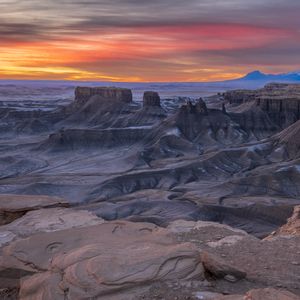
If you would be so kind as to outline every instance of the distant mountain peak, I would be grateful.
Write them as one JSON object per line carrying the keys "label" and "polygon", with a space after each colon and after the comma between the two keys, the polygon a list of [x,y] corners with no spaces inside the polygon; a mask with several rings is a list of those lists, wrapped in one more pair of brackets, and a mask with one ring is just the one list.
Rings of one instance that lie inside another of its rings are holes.
{"label": "distant mountain peak", "polygon": [[297,71],[288,73],[274,74],[267,74],[262,72],[258,70],[256,70],[249,73],[240,79],[241,80],[254,81],[259,81],[267,83],[270,82],[299,82],[300,80],[300,72]]}
{"label": "distant mountain peak", "polygon": [[254,70],[256,71],[253,71],[249,73],[245,76],[242,78],[244,79],[259,80],[265,78],[267,75],[258,70]]}

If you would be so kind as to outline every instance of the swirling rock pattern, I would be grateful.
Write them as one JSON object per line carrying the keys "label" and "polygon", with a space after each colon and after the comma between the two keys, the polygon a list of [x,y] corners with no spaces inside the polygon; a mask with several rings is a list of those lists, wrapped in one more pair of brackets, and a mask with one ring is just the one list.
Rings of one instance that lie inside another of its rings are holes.
{"label": "swirling rock pattern", "polygon": [[137,288],[142,289],[157,281],[165,281],[204,280],[204,271],[201,261],[199,252],[196,247],[189,243],[176,244],[168,235],[168,231],[146,223],[131,223],[126,221],[106,223],[94,226],[64,230],[45,234],[37,234],[25,239],[14,242],[4,249],[4,257],[10,257],[10,267],[21,270],[30,268],[35,274],[22,280],[20,290],[20,299],[67,299],[103,299],[110,299],[104,297],[114,294],[114,299],[128,299],[139,291],[130,291]]}

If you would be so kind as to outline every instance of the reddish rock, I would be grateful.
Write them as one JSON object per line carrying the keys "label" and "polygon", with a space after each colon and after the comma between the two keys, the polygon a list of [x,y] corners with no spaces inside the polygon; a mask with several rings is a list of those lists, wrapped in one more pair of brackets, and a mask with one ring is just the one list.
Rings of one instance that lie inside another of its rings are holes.
{"label": "reddish rock", "polygon": [[204,272],[198,249],[190,243],[175,243],[166,230],[151,224],[119,221],[106,223],[80,228],[74,228],[52,232],[35,234],[26,239],[19,239],[3,249],[3,256],[0,264],[5,275],[12,270],[18,270],[22,272],[31,272],[31,276],[21,277],[20,291],[19,298],[23,300],[74,299],[139,299],[135,295],[140,295],[145,287],[158,282],[195,280],[204,281]]}
{"label": "reddish rock", "polygon": [[68,205],[67,201],[61,198],[55,197],[36,195],[0,195],[0,226],[11,222],[23,216],[27,212],[33,210],[37,210],[42,208],[61,207],[67,207]]}
{"label": "reddish rock", "polygon": [[279,290],[272,288],[267,288],[263,289],[257,289],[251,290],[244,295],[232,295],[217,297],[213,299],[215,300],[300,300],[299,296],[296,295],[284,290]]}
{"label": "reddish rock", "polygon": [[220,258],[206,252],[202,252],[201,255],[201,261],[206,271],[217,278],[224,278],[229,281],[237,281],[246,277],[246,273],[233,267]]}

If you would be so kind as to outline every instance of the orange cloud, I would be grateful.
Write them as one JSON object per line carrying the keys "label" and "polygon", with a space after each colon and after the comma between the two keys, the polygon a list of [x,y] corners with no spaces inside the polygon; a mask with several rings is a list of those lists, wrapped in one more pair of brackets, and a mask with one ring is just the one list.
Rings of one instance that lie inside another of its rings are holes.
{"label": "orange cloud", "polygon": [[[238,68],[233,69],[225,63],[217,69],[200,56],[194,57],[194,53],[206,53],[210,51],[218,51],[239,50],[264,47],[264,46],[290,37],[295,33],[284,30],[242,25],[226,24],[201,24],[199,25],[173,26],[163,26],[120,29],[118,33],[109,29],[106,33],[94,31],[89,35],[68,35],[47,41],[23,42],[8,42],[0,45],[0,55],[1,59],[0,72],[0,78],[48,78],[82,80],[138,81],[204,81],[235,78],[244,72]],[[163,65],[172,66],[172,64],[177,67],[171,67],[169,71],[165,69],[161,70]],[[137,70],[136,74],[132,74],[132,70]],[[119,61],[120,69],[116,68]],[[149,67],[149,61],[154,63]],[[138,62],[141,66],[136,66]],[[99,69],[95,68],[99,64]]]}

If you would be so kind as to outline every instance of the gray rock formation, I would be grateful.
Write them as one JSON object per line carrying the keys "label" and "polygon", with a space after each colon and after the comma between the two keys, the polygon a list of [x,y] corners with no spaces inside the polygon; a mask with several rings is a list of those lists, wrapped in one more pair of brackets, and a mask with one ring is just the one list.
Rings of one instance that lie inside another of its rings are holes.
{"label": "gray rock formation", "polygon": [[299,85],[295,84],[281,84],[276,83],[272,84],[267,84],[264,88],[257,90],[251,91],[247,90],[243,90],[229,91],[223,94],[225,100],[230,104],[234,105],[234,106],[242,104],[252,103],[265,113],[272,122],[279,127],[284,128],[290,125],[296,121],[300,119],[300,89]]}
{"label": "gray rock formation", "polygon": [[279,149],[283,146],[286,153],[290,159],[295,159],[300,157],[300,121],[298,121],[293,124],[284,130],[277,134],[272,138],[274,140],[275,144],[275,148]]}
{"label": "gray rock formation", "polygon": [[206,104],[202,98],[200,98],[196,103],[195,108],[197,113],[203,114],[206,115],[208,114],[208,110]]}
{"label": "gray rock formation", "polygon": [[212,109],[208,110],[205,103],[201,98],[194,104],[190,101],[185,105],[181,106],[179,111],[174,118],[175,118],[175,123],[183,134],[187,139],[194,142],[208,145],[212,145],[232,143],[240,143],[247,140],[247,133],[238,125],[240,124],[234,122],[229,115],[225,114],[221,110]]}
{"label": "gray rock formation", "polygon": [[85,104],[91,97],[97,95],[102,97],[102,98],[111,100],[112,99],[123,102],[128,103],[132,102],[132,94],[131,90],[122,88],[110,87],[77,87],[75,90],[75,101],[76,105],[81,106]]}
{"label": "gray rock formation", "polygon": [[[145,93],[145,103],[131,101],[130,91],[116,88],[77,88],[75,101],[67,100],[37,113],[24,106],[0,108],[0,193],[11,194],[0,199],[0,297],[10,294],[23,299],[118,299],[151,300],[155,299],[178,300],[220,296],[256,295],[253,290],[260,289],[255,297],[269,297],[261,289],[279,287],[299,295],[299,281],[298,270],[300,258],[298,227],[299,212],[291,218],[293,207],[299,206],[300,188],[299,149],[299,125],[297,108],[299,87],[287,85],[268,85],[263,90],[228,93],[225,109],[222,95],[195,101],[187,98],[158,101],[159,97],[156,93]],[[281,297],[285,291],[272,291],[271,295]],[[274,230],[276,235],[262,240]]]}
{"label": "gray rock formation", "polygon": [[150,91],[146,91],[145,93],[144,91],[143,102],[143,107],[154,106],[160,107],[161,106],[160,102],[160,98],[158,93],[156,92]]}

